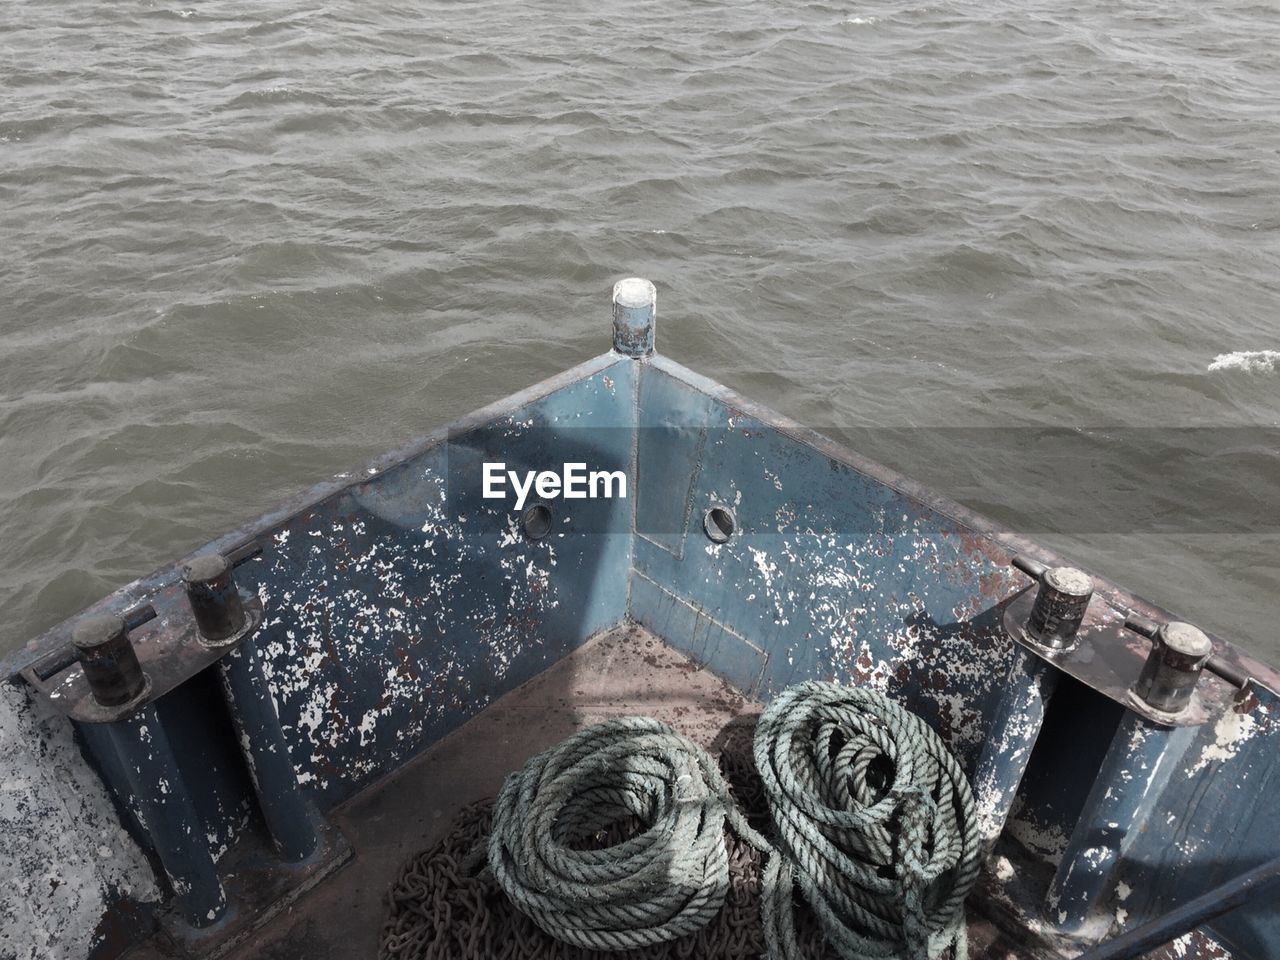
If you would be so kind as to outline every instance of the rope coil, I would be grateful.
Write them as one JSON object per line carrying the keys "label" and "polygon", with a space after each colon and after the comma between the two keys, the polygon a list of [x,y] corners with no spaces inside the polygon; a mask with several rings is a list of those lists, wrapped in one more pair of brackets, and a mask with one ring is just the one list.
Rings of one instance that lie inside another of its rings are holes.
{"label": "rope coil", "polygon": [[[784,691],[760,717],[749,749],[720,753],[735,787],[731,788],[709,753],[659,720],[641,717],[618,719],[585,729],[533,759],[507,778],[493,807],[491,828],[474,822],[450,849],[465,850],[465,837],[485,834],[460,861],[439,848],[409,862],[395,886],[381,955],[404,960],[569,957],[757,957],[762,946],[768,959],[935,960],[953,946],[955,960],[966,960],[964,901],[977,876],[979,851],[972,796],[963,772],[940,739],[922,720],[875,691],[810,681]],[[747,820],[742,808],[775,826],[776,850]],[[809,909],[793,898],[797,886]]]}
{"label": "rope coil", "polygon": [[[754,753],[783,857],[832,947],[847,960],[906,957],[910,960],[931,960],[954,944],[958,960],[968,957],[963,903],[979,872],[979,849],[972,792],[962,770],[941,739],[918,717],[877,692],[811,680],[787,689],[767,707],[755,730]],[[788,884],[781,884],[772,908],[765,910],[766,936],[773,957],[797,956],[795,919]]]}
{"label": "rope coil", "polygon": [[[650,946],[682,937],[704,928],[723,907],[730,884],[725,825],[752,847],[767,855],[772,849],[734,806],[727,785],[707,751],[656,719],[637,717],[612,720],[586,729],[536,757],[506,779],[496,803],[487,853],[488,867],[513,904],[552,937],[580,947],[614,951]],[[592,838],[632,817],[638,831],[611,846],[591,848]],[[764,880],[767,889],[780,885],[778,858],[769,857]]]}

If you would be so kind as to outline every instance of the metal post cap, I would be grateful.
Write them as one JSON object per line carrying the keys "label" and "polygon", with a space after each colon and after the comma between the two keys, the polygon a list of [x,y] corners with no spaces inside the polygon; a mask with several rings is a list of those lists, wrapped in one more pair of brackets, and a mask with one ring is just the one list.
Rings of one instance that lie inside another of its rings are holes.
{"label": "metal post cap", "polygon": [[72,639],[75,646],[81,650],[90,651],[117,640],[126,633],[126,626],[123,617],[107,614],[86,617],[77,622],[73,630]]}
{"label": "metal post cap", "polygon": [[613,303],[630,308],[648,307],[653,308],[656,304],[656,286],[650,281],[643,278],[634,277],[623,279],[615,283],[613,290]]}
{"label": "metal post cap", "polygon": [[107,707],[119,706],[135,699],[146,688],[146,679],[128,634],[128,625],[122,616],[106,614],[89,616],[78,622],[73,629],[72,638],[83,673],[94,699],[101,705]]}
{"label": "metal post cap", "polygon": [[182,573],[182,578],[185,583],[200,583],[215,579],[226,573],[229,569],[229,564],[224,556],[214,553],[198,556],[183,566]]}
{"label": "metal post cap", "polygon": [[1161,639],[1170,650],[1191,659],[1197,659],[1211,655],[1213,651],[1212,641],[1203,631],[1191,624],[1179,621],[1171,621],[1161,628]]}
{"label": "metal post cap", "polygon": [[202,640],[208,644],[217,644],[223,641],[232,642],[245,626],[246,616],[229,560],[220,554],[212,553],[196,557],[183,566],[182,576],[188,600]]}
{"label": "metal post cap", "polygon": [[1179,713],[1189,704],[1202,672],[1213,654],[1213,644],[1207,635],[1193,624],[1177,621],[1171,621],[1148,632],[1147,628],[1155,625],[1144,619],[1130,615],[1126,620],[1126,626],[1152,637],[1153,644],[1132,692],[1152,708],[1169,713]]}
{"label": "metal post cap", "polygon": [[613,305],[614,349],[627,356],[642,357],[653,353],[655,340],[656,298],[656,289],[653,283],[646,279],[633,277],[618,281],[613,287],[612,298]]}
{"label": "metal post cap", "polygon": [[1065,649],[1073,645],[1093,593],[1094,586],[1090,577],[1075,567],[1057,566],[1042,569],[1039,574],[1040,585],[1027,624],[1027,631],[1039,642],[1055,649]]}
{"label": "metal post cap", "polygon": [[1094,586],[1090,577],[1082,571],[1073,567],[1062,566],[1048,568],[1041,581],[1060,593],[1078,597],[1085,597],[1092,593]]}

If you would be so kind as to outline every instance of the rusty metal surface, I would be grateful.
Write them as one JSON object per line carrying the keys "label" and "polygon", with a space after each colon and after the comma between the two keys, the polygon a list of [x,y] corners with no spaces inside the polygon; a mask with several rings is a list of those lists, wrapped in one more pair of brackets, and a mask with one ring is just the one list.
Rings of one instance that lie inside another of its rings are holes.
{"label": "rusty metal surface", "polygon": [[81,667],[77,662],[47,678],[33,665],[23,670],[21,675],[52,707],[73,720],[84,723],[103,723],[115,721],[162,697],[223,657],[263,622],[263,606],[256,598],[245,602],[247,622],[241,632],[215,646],[202,643],[181,587],[170,587],[155,595],[152,601],[158,615],[130,632],[130,637],[147,681],[143,694],[128,703],[116,706],[104,706],[96,701]]}
{"label": "rusty metal surface", "polygon": [[[1013,532],[987,517],[890,468],[869,459],[842,444],[658,353],[647,362],[647,368],[665,375],[759,425],[759,430],[783,436],[828,458],[832,463],[853,471],[865,482],[884,486],[919,508],[952,522],[959,536],[967,538],[978,555],[1006,565],[1015,555],[1024,554],[1050,566],[1075,565],[1072,560],[1019,533]],[[1229,639],[1206,631],[1215,645],[1215,658],[1225,669],[1252,678],[1275,693],[1280,694],[1280,665],[1267,663],[1232,644]],[[1132,593],[1110,579],[1086,570],[1095,583],[1095,597],[1102,597],[1113,609],[1129,610],[1160,623],[1178,619],[1176,613]]]}
{"label": "rusty metal surface", "polygon": [[1145,664],[1151,643],[1124,626],[1125,614],[1097,601],[1090,604],[1075,644],[1065,649],[1051,648],[1036,641],[1024,628],[1034,601],[1034,590],[1028,589],[1010,601],[1004,612],[1005,629],[1020,645],[1066,674],[1153,723],[1164,726],[1192,726],[1205,723],[1230,708],[1237,688],[1218,677],[1205,672],[1186,709],[1176,714],[1154,709],[1130,693]]}
{"label": "rusty metal surface", "polygon": [[543,467],[552,461],[583,459],[602,469],[630,468],[631,362],[625,359],[617,369],[591,376],[491,423],[449,437],[449,442],[294,517],[263,538],[263,555],[241,568],[241,583],[258,591],[268,613],[256,640],[284,728],[291,733],[300,782],[324,810],[397,766],[506,692],[567,654],[589,637],[618,623],[624,615],[630,539],[630,501],[597,499],[554,502],[551,532],[536,541],[524,535],[513,501],[482,499],[478,465],[489,461]]}
{"label": "rusty metal surface", "polygon": [[[752,412],[701,391],[660,358],[647,365],[641,384],[635,555],[631,615],[747,690],[763,696],[810,677],[866,684],[885,690],[925,717],[971,772],[1011,658],[1012,645],[1001,627],[1000,606],[1021,584],[1021,575],[1008,568],[1009,555],[987,539],[858,471],[826,449],[799,442]],[[726,543],[713,542],[702,525],[703,512],[714,503],[730,506],[738,527]]]}
{"label": "rusty metal surface", "polygon": [[69,646],[72,628],[81,615],[93,613],[126,614],[166,588],[179,583],[182,564],[210,551],[228,554],[246,542],[273,531],[302,514],[320,507],[327,501],[355,487],[368,487],[382,474],[442,446],[451,437],[502,419],[565,388],[613,368],[624,368],[627,362],[614,353],[603,354],[421,435],[396,448],[376,456],[287,499],[273,509],[212,540],[191,553],[136,580],[0,658],[0,677],[12,678],[37,661]]}

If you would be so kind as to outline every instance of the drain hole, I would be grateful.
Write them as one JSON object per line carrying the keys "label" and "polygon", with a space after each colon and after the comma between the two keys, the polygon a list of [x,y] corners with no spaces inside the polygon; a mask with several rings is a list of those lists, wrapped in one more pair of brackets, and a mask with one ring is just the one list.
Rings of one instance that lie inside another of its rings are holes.
{"label": "drain hole", "polygon": [[525,536],[531,540],[540,540],[548,534],[551,528],[552,518],[550,508],[544,504],[534,504],[525,509],[521,517],[521,524]]}
{"label": "drain hole", "polygon": [[704,516],[704,528],[709,539],[717,544],[727,542],[734,533],[736,524],[733,513],[726,507],[716,506],[709,509]]}

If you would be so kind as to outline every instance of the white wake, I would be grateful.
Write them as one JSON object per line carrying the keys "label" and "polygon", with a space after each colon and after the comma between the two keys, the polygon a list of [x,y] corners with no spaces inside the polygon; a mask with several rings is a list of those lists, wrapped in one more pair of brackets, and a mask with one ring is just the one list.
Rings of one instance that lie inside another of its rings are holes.
{"label": "white wake", "polygon": [[1211,372],[1225,370],[1242,370],[1254,372],[1274,372],[1280,364],[1280,351],[1272,350],[1261,351],[1240,351],[1217,355],[1207,369]]}

